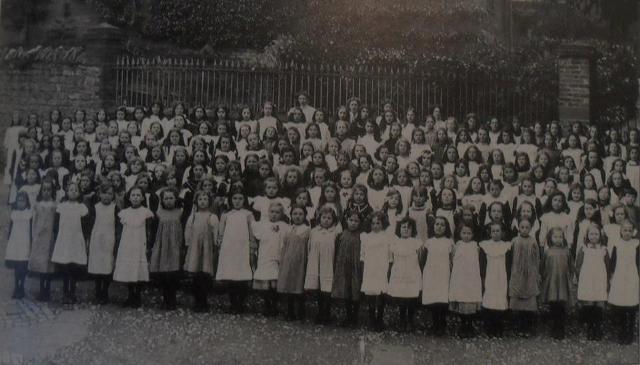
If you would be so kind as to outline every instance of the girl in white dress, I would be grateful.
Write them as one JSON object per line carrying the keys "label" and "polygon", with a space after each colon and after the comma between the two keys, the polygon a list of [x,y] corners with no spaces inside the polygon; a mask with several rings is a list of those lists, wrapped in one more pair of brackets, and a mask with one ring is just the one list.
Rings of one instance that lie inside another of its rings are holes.
{"label": "girl in white dress", "polygon": [[57,205],[56,211],[59,215],[58,224],[58,231],[52,255],[51,261],[59,265],[63,274],[63,304],[72,304],[76,302],[75,292],[77,275],[79,275],[81,268],[87,265],[87,255],[86,242],[83,233],[83,218],[88,215],[88,208],[83,204],[78,184],[71,182],[67,187],[66,200]]}
{"label": "girl in white dress", "polygon": [[578,281],[577,298],[581,304],[584,317],[587,321],[588,327],[588,339],[593,340],[600,340],[602,336],[603,309],[608,297],[607,289],[608,283],[607,271],[608,261],[608,255],[605,241],[605,237],[600,227],[595,223],[591,223],[586,232],[584,239],[584,244],[578,253],[576,261],[576,271],[578,274]]}
{"label": "girl in white dress", "polygon": [[124,305],[129,307],[136,308],[141,306],[141,287],[140,283],[149,281],[149,273],[147,257],[147,249],[152,241],[151,232],[151,223],[154,216],[150,209],[143,206],[144,197],[142,189],[138,187],[133,187],[129,193],[129,201],[131,206],[119,212],[118,216],[123,227],[122,235],[119,244],[117,253],[113,278],[116,281],[128,284],[128,297]]}
{"label": "girl in white dress", "polygon": [[335,247],[336,237],[341,231],[338,224],[336,212],[331,207],[324,207],[318,212],[319,220],[319,225],[311,230],[309,238],[308,249],[308,256],[304,286],[304,290],[317,292],[317,298],[319,311],[316,319],[316,323],[325,324],[330,321],[332,283],[333,283]]}
{"label": "girl in white dress", "polygon": [[271,202],[269,209],[268,216],[258,222],[253,222],[253,230],[258,242],[258,252],[257,267],[254,275],[253,288],[263,293],[264,306],[263,313],[266,317],[277,316],[277,282],[279,271],[279,265],[280,253],[283,246],[284,238],[289,229],[289,225],[283,221],[284,213],[284,208],[282,204],[278,202]]}
{"label": "girl in white dress", "polygon": [[216,280],[228,284],[228,290],[231,307],[231,312],[239,314],[244,312],[249,283],[253,278],[253,274],[258,248],[252,228],[254,217],[252,212],[247,209],[248,204],[246,195],[240,190],[232,190],[229,194],[229,206],[232,208],[221,216],[218,239],[219,245],[219,259],[216,274]]}
{"label": "girl in white dress", "polygon": [[380,332],[384,327],[383,319],[384,315],[385,299],[384,295],[387,291],[388,285],[388,278],[390,258],[390,242],[392,242],[394,235],[386,230],[387,221],[385,215],[381,212],[374,212],[371,217],[371,233],[364,232],[360,234],[361,248],[361,255],[360,259],[363,263],[363,275],[361,287],[362,293],[366,296],[368,303],[369,326],[373,329]]}
{"label": "girl in white dress", "polygon": [[457,242],[453,249],[453,253],[451,279],[449,285],[449,294],[450,310],[458,313],[461,320],[461,324],[458,331],[458,336],[462,338],[467,338],[473,336],[472,316],[479,311],[482,300],[482,286],[480,272],[479,249],[477,242],[474,239],[474,231],[472,226],[464,224],[459,228],[459,235],[461,240]]}
{"label": "girl in white dress", "polygon": [[15,204],[10,216],[11,221],[9,231],[9,238],[6,249],[5,256],[5,262],[7,267],[14,269],[15,284],[12,299],[23,299],[25,292],[24,287],[31,247],[31,221],[33,214],[30,206],[28,194],[25,192],[17,192]]}
{"label": "girl in white dress", "polygon": [[100,185],[99,192],[100,201],[94,205],[92,210],[93,226],[89,242],[88,267],[88,272],[95,277],[95,283],[96,301],[100,304],[106,304],[108,301],[108,291],[114,267],[114,255],[116,239],[116,232],[117,228],[121,228],[116,218],[119,212],[114,201],[114,189],[110,184]]}
{"label": "girl in white dress", "polygon": [[390,247],[392,264],[388,290],[388,294],[393,298],[397,298],[399,303],[400,318],[401,329],[405,331],[410,331],[413,327],[413,319],[415,311],[416,300],[419,296],[422,285],[422,278],[419,260],[419,253],[423,245],[422,241],[416,237],[417,233],[415,220],[407,217],[397,223],[396,230],[396,236],[391,243]]}
{"label": "girl in white dress", "polygon": [[480,242],[481,254],[481,265],[484,282],[484,290],[482,302],[482,306],[485,311],[485,330],[488,335],[494,337],[502,337],[504,317],[508,308],[507,297],[508,290],[507,271],[507,264],[510,264],[510,257],[507,257],[507,253],[511,248],[511,242],[502,241],[503,233],[503,226],[497,222],[490,225],[490,233],[491,239]]}
{"label": "girl in white dress", "polygon": [[426,261],[423,272],[422,279],[422,304],[428,307],[432,315],[433,332],[437,335],[444,335],[446,328],[447,313],[449,302],[449,282],[451,266],[451,255],[454,244],[451,229],[448,221],[445,217],[437,216],[434,221],[433,228],[434,236],[426,241],[424,247],[426,254]]}
{"label": "girl in white dress", "polygon": [[639,240],[634,238],[635,230],[632,222],[627,219],[622,224],[620,228],[620,235],[616,237],[610,237],[610,240],[614,241],[611,256],[611,270],[612,274],[609,293],[608,302],[612,307],[618,318],[619,337],[618,338],[620,343],[629,344],[633,342],[637,308],[640,301],[640,289],[639,268],[640,257]]}

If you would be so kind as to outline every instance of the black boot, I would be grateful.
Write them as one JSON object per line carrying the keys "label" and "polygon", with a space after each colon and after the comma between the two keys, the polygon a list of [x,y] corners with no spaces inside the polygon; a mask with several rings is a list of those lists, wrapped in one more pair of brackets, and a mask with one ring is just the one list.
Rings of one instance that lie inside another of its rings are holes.
{"label": "black boot", "polygon": [[287,294],[286,298],[287,304],[287,312],[286,317],[285,317],[287,321],[291,321],[295,320],[296,316],[295,314],[296,308],[296,302],[295,295],[293,294]]}
{"label": "black boot", "polygon": [[385,302],[385,297],[381,295],[380,294],[377,298],[376,303],[376,331],[383,331],[385,328],[384,320]]}
{"label": "black boot", "polygon": [[376,304],[376,298],[371,296],[367,298],[368,300],[368,314],[369,328],[372,330],[376,330],[377,321],[376,310],[377,305]]}
{"label": "black boot", "polygon": [[325,307],[325,298],[323,294],[322,293],[318,293],[317,302],[318,312],[314,320],[315,325],[316,324],[324,324],[325,322],[325,316],[326,312]]}

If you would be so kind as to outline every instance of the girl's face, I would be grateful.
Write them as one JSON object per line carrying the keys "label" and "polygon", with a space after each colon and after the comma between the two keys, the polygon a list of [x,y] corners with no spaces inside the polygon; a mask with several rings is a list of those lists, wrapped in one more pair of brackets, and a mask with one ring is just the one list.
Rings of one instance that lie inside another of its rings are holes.
{"label": "girl's face", "polygon": [[53,185],[50,183],[43,183],[41,186],[41,188],[40,193],[44,200],[48,200],[52,199],[53,195]]}
{"label": "girl's face", "polygon": [[441,237],[439,236],[444,236],[446,232],[446,221],[442,218],[437,218],[434,223],[434,232],[436,236]]}
{"label": "girl's face", "polygon": [[346,135],[348,132],[348,127],[346,123],[340,122],[336,124],[336,132],[337,136],[341,137]]}
{"label": "girl's face", "polygon": [[358,216],[359,215],[350,215],[347,221],[347,228],[351,231],[355,231],[359,229],[360,224],[360,220]]}
{"label": "girl's face", "polygon": [[408,222],[404,222],[406,223],[401,224],[400,229],[400,234],[401,238],[410,238],[412,234],[412,231],[411,226]]}
{"label": "girl's face", "polygon": [[407,171],[412,178],[415,177],[419,177],[420,175],[420,169],[418,164],[416,163],[409,163],[407,166]]}
{"label": "girl's face", "polygon": [[413,136],[412,136],[415,143],[420,144],[421,144],[425,143],[425,138],[424,134],[421,129],[417,129],[413,131]]}
{"label": "girl's face", "polygon": [[270,222],[277,222],[281,220],[282,214],[282,209],[276,206],[269,208],[269,218]]}
{"label": "girl's face", "polygon": [[625,207],[618,207],[614,212],[614,219],[617,224],[621,224],[626,218],[626,212],[624,208]]}
{"label": "girl's face", "polygon": [[470,148],[468,151],[468,156],[469,160],[474,161],[476,161],[478,157],[478,150],[475,148]]}
{"label": "girl's face", "polygon": [[358,204],[362,204],[365,203],[366,196],[365,195],[364,191],[360,190],[362,189],[358,189],[353,191],[353,198],[354,202]]}
{"label": "girl's face", "polygon": [[604,201],[608,202],[610,198],[609,188],[602,188],[598,190],[598,197],[600,201]]}
{"label": "girl's face", "polygon": [[498,184],[492,183],[491,185],[490,183],[489,190],[491,195],[496,198],[499,197],[502,190]]}
{"label": "girl's face", "polygon": [[361,171],[367,171],[370,169],[371,165],[369,161],[366,157],[363,156],[359,158],[359,166]]}
{"label": "girl's face", "polygon": [[571,197],[574,202],[578,202],[582,201],[582,194],[580,190],[578,189],[573,189],[571,192]]}
{"label": "girl's face", "polygon": [[563,233],[561,229],[554,229],[551,235],[551,241],[554,246],[559,247],[563,246],[564,242],[564,237]]}
{"label": "girl's face", "polygon": [[412,196],[412,200],[413,204],[417,207],[422,207],[426,204],[427,198],[426,194],[413,194]]}
{"label": "girl's face", "polygon": [[448,189],[454,189],[455,187],[455,181],[453,177],[449,176],[448,176],[443,179],[443,186]]}
{"label": "girl's face", "polygon": [[496,164],[502,164],[503,162],[503,157],[501,152],[497,150],[494,150],[492,153],[493,162]]}
{"label": "girl's face", "polygon": [[27,199],[24,194],[20,194],[16,199],[16,204],[19,210],[25,210],[27,207]]}
{"label": "girl's face", "polygon": [[202,193],[198,195],[198,197],[196,203],[199,210],[205,210],[209,208],[210,204],[210,199],[208,195],[206,194],[202,194]]}
{"label": "girl's face", "polygon": [[570,176],[569,171],[565,168],[563,168],[559,170],[558,175],[560,182],[564,183],[568,183],[569,181]]}
{"label": "girl's face", "polygon": [[323,169],[320,171],[316,171],[314,174],[314,182],[316,186],[321,186],[325,183],[326,179],[326,177]]}
{"label": "girl's face", "polygon": [[461,239],[465,242],[470,242],[473,238],[473,232],[471,228],[466,226],[464,226],[460,231],[460,235]]}
{"label": "girl's face", "polygon": [[379,152],[380,161],[386,161],[387,157],[389,156],[389,152],[387,148],[384,145],[380,147]]}
{"label": "girl's face", "polygon": [[336,189],[335,189],[331,186],[330,186],[326,188],[324,193],[325,197],[325,198],[328,202],[332,202],[336,201],[337,193]]}
{"label": "girl's face", "polygon": [[563,208],[563,200],[561,196],[559,195],[555,195],[557,196],[554,196],[551,202],[551,205],[554,211],[558,212],[559,211]]}
{"label": "girl's face", "polygon": [[265,185],[265,193],[267,196],[268,197],[272,198],[276,196],[278,191],[278,188],[276,183],[275,182],[271,182],[266,184]]}
{"label": "girl's face", "polygon": [[400,125],[396,124],[392,124],[389,130],[390,136],[390,138],[398,138],[401,134],[401,129]]}
{"label": "girl's face", "polygon": [[492,224],[491,227],[490,232],[491,230],[491,236],[492,240],[497,241],[501,241],[502,239],[502,229],[500,225],[498,224]]}
{"label": "girl's face", "polygon": [[293,152],[289,151],[288,151],[283,154],[283,161],[284,161],[286,165],[290,165],[294,163],[294,157]]}
{"label": "girl's face", "polygon": [[116,119],[120,121],[124,120],[125,118],[125,112],[122,110],[118,110],[116,113]]}
{"label": "girl's face", "polygon": [[290,143],[294,144],[298,142],[299,140],[299,136],[296,130],[291,128],[287,131],[287,136]]}
{"label": "girl's face", "polygon": [[83,157],[85,156],[77,156],[75,160],[74,164],[76,171],[83,171],[86,166],[86,159]]}
{"label": "girl's face", "polygon": [[169,136],[170,143],[175,146],[180,144],[180,136],[178,132],[177,131],[173,131]]}
{"label": "girl's face", "polygon": [[171,209],[175,208],[176,202],[176,196],[172,193],[166,193],[164,194],[163,195],[163,204],[166,209]]}
{"label": "girl's face", "polygon": [[406,171],[399,171],[397,175],[397,181],[398,185],[403,186],[407,184],[408,184],[409,180],[409,176],[408,176]]}
{"label": "girl's face", "polygon": [[588,242],[592,244],[596,244],[596,245],[600,243],[601,236],[600,235],[600,230],[597,228],[592,226],[591,228],[590,226],[587,232],[587,238]]}
{"label": "girl's face", "polygon": [[620,228],[620,233],[621,237],[623,240],[628,241],[632,239],[635,230],[632,224],[628,222],[622,223],[622,224]]}
{"label": "girl's face", "polygon": [[246,158],[245,165],[246,169],[248,169],[254,171],[258,168],[257,167],[259,161],[257,157],[255,156],[250,156]]}
{"label": "girl's face", "polygon": [[454,148],[449,148],[447,151],[447,156],[448,162],[455,162],[457,159],[457,150]]}
{"label": "girl's face", "polygon": [[325,161],[324,160],[324,156],[320,153],[316,153],[312,155],[312,160],[313,164],[317,166],[321,166]]}
{"label": "girl's face", "polygon": [[60,152],[56,152],[52,154],[52,166],[55,167],[60,167],[62,164],[62,155]]}
{"label": "girl's face", "polygon": [[29,169],[26,176],[27,182],[30,186],[31,185],[36,183],[38,178],[38,174],[36,170],[32,169]]}
{"label": "girl's face", "polygon": [[472,180],[471,184],[472,190],[473,192],[478,194],[481,193],[482,189],[482,181],[479,179],[476,178]]}
{"label": "girl's face", "polygon": [[494,204],[491,206],[490,213],[490,218],[495,222],[499,222],[502,220],[503,216],[502,206],[499,204]]}
{"label": "girl's face", "polygon": [[442,167],[438,164],[432,164],[431,168],[431,172],[433,179],[441,179],[443,174],[443,172]]}
{"label": "girl's face", "polygon": [[611,176],[611,180],[614,187],[621,187],[623,182],[622,175],[619,173],[615,173]]}
{"label": "girl's face", "polygon": [[452,191],[448,189],[444,189],[446,190],[442,190],[441,195],[441,200],[444,206],[445,205],[449,205],[453,204],[453,199],[454,199]]}
{"label": "girl's face", "polygon": [[375,129],[373,122],[369,121],[365,124],[365,131],[367,134],[372,135],[374,133]]}
{"label": "girl's face", "polygon": [[231,142],[230,142],[229,138],[224,137],[220,139],[220,147],[221,151],[226,152],[230,151]]}
{"label": "girl's face", "polygon": [[382,171],[378,169],[377,169],[372,172],[372,179],[375,184],[380,184],[384,183],[384,175]]}
{"label": "girl's face", "polygon": [[243,208],[244,204],[244,197],[243,195],[239,193],[236,193],[232,196],[231,201],[232,205],[234,209],[239,209]]}
{"label": "girl's face", "polygon": [[259,138],[257,134],[253,133],[247,137],[248,144],[251,148],[256,149],[258,148],[259,144]]}
{"label": "girl's face", "polygon": [[303,209],[299,208],[295,208],[291,213],[291,217],[292,221],[295,225],[300,225],[304,223],[305,215],[305,213]]}
{"label": "girl's face", "polygon": [[309,200],[307,194],[308,193],[301,193],[297,195],[295,201],[296,205],[298,205],[304,207],[308,206]]}
{"label": "girl's face", "polygon": [[186,152],[183,150],[179,150],[177,151],[176,152],[174,156],[175,160],[175,162],[178,164],[182,164],[186,162],[187,158]]}
{"label": "girl's face", "polygon": [[401,141],[398,145],[398,151],[401,156],[404,156],[408,154],[409,152],[409,145],[407,142],[403,141]]}
{"label": "girl's face", "polygon": [[522,207],[520,211],[521,217],[528,218],[534,217],[533,216],[533,210],[531,205],[529,204],[523,204]]}
{"label": "girl's face", "polygon": [[528,180],[524,180],[522,184],[522,190],[525,195],[529,195],[533,194],[534,190],[534,187],[532,182]]}
{"label": "girl's face", "polygon": [[596,207],[590,204],[585,204],[584,206],[584,210],[585,216],[587,219],[591,219],[594,215],[596,211]]}
{"label": "girl's face", "polygon": [[[263,165],[260,165],[258,170],[261,177],[264,177],[262,178],[269,176],[271,172],[271,168],[267,165],[265,164],[261,164]],[[220,171],[224,171],[222,170],[217,170]],[[225,168],[226,170],[226,167]]]}
{"label": "girl's face", "polygon": [[371,220],[371,230],[376,233],[382,231],[384,226],[380,218],[376,217]]}
{"label": "girl's face", "polygon": [[323,228],[329,228],[333,226],[333,216],[330,214],[324,213],[326,214],[322,214],[320,218],[320,223]]}
{"label": "girl's face", "polygon": [[350,173],[342,173],[340,177],[340,185],[344,188],[351,188],[353,183],[352,180],[352,178]]}

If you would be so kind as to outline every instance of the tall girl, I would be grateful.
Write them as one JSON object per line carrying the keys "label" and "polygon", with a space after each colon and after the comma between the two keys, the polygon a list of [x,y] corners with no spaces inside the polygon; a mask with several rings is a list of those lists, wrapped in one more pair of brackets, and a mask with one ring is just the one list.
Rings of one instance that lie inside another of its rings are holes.
{"label": "tall girl", "polygon": [[552,323],[552,337],[556,339],[563,339],[565,335],[566,311],[572,304],[572,282],[573,268],[571,255],[567,245],[567,241],[564,235],[564,230],[560,227],[552,227],[546,234],[545,242],[548,242],[548,247],[544,252],[544,256],[542,266],[543,276],[540,300],[544,303],[548,303],[550,307]]}
{"label": "tall girl", "polygon": [[177,191],[172,189],[166,189],[161,192],[159,208],[156,213],[157,217],[157,227],[155,237],[155,241],[151,253],[149,269],[151,273],[156,273],[159,277],[161,281],[163,289],[164,308],[170,310],[175,309],[177,304],[176,295],[178,287],[178,276],[181,266],[184,242],[184,236],[181,219],[183,214],[182,210],[178,205],[179,199]]}
{"label": "tall girl", "polygon": [[398,300],[400,316],[400,323],[402,331],[409,331],[413,329],[413,319],[415,312],[416,301],[419,296],[422,285],[422,281],[419,257],[419,252],[423,245],[422,241],[416,238],[416,225],[414,220],[407,217],[397,223],[396,230],[396,236],[392,241],[390,246],[391,256],[390,260],[392,263],[388,291],[389,296]]}
{"label": "tall girl", "polygon": [[619,328],[618,339],[620,343],[629,344],[633,342],[634,334],[634,330],[637,322],[636,317],[637,308],[640,301],[639,295],[640,291],[639,266],[640,259],[639,240],[634,237],[635,229],[632,222],[627,219],[620,226],[620,233],[619,237],[610,237],[614,242],[611,246],[613,247],[611,257],[611,270],[612,274],[608,302],[612,306],[617,318],[618,328]]}
{"label": "tall girl", "polygon": [[[534,323],[534,316],[537,311],[537,297],[540,292],[539,284],[540,280],[540,275],[539,271],[540,263],[540,258],[539,245],[531,233],[534,217],[527,218],[521,217],[517,224],[518,236],[512,240],[513,257],[512,261],[508,291],[509,299],[509,308],[516,313],[517,319],[517,326],[516,333],[521,336],[529,336]],[[525,205],[530,203],[526,203],[520,206],[525,208]]]}
{"label": "tall girl", "polygon": [[12,295],[12,299],[20,299],[24,298],[25,292],[25,283],[31,247],[31,224],[33,213],[31,209],[28,195],[24,192],[17,192],[16,199],[10,218],[11,220],[9,232],[9,237],[5,257],[6,266],[14,269],[14,290]]}
{"label": "tall girl", "polygon": [[361,223],[361,218],[357,213],[353,213],[346,218],[346,229],[338,234],[335,241],[335,248],[334,271],[331,297],[336,299],[345,301],[346,319],[341,323],[345,326],[353,326],[357,325],[362,277],[362,266],[360,261],[361,253],[361,243],[360,239]]}
{"label": "tall girl", "polygon": [[574,222],[569,214],[569,209],[567,204],[565,195],[561,192],[556,190],[548,198],[543,207],[544,215],[543,213],[540,219],[540,226],[541,224],[539,235],[540,244],[545,248],[549,245],[547,233],[553,228],[557,227],[562,229],[563,235],[567,240],[568,242],[572,242],[573,238]]}
{"label": "tall girl", "polygon": [[128,287],[128,297],[123,306],[135,308],[141,307],[141,282],[149,282],[149,274],[147,258],[147,251],[153,241],[153,232],[152,227],[154,214],[149,209],[143,206],[144,198],[142,189],[138,187],[133,187],[129,192],[129,199],[130,207],[122,210],[118,215],[123,228],[122,235],[120,239],[116,258],[113,279],[119,282],[127,283]]}
{"label": "tall girl", "polygon": [[483,295],[482,306],[485,311],[485,330],[489,336],[501,337],[503,332],[503,326],[504,316],[508,308],[507,299],[509,266],[511,262],[510,257],[507,256],[507,252],[511,250],[511,242],[503,241],[503,225],[499,223],[492,223],[490,226],[490,239],[480,242],[480,247],[482,251],[481,259],[483,264],[484,291]]}
{"label": "tall girl", "polygon": [[452,237],[451,227],[447,219],[437,215],[433,224],[433,237],[429,239],[423,244],[426,252],[426,261],[423,272],[422,279],[422,304],[427,306],[432,314],[433,330],[436,335],[440,336],[445,334],[446,328],[447,312],[449,304],[449,283],[451,267],[451,255],[454,245]]}
{"label": "tall girl", "polygon": [[211,213],[212,201],[211,196],[204,191],[197,191],[194,195],[194,203],[195,207],[186,222],[184,231],[185,235],[185,244],[187,248],[184,265],[184,270],[193,276],[193,283],[192,290],[194,298],[194,311],[199,312],[204,312],[208,311],[207,297],[207,292],[211,276],[215,274],[214,261],[214,245],[218,236],[218,219],[216,215]]}
{"label": "tall girl", "polygon": [[477,243],[474,239],[474,227],[464,224],[460,227],[458,235],[460,239],[453,248],[453,253],[451,279],[449,286],[449,292],[450,310],[457,313],[460,317],[461,323],[458,333],[458,337],[463,338],[471,337],[474,335],[472,321],[475,314],[480,310],[482,299],[482,286],[480,270],[479,248]]}
{"label": "tall girl", "polygon": [[599,225],[591,224],[587,230],[584,240],[584,246],[578,254],[576,261],[576,272],[578,276],[578,281],[577,298],[582,307],[582,311],[588,325],[588,332],[587,337],[591,340],[601,340],[602,334],[603,310],[608,297],[607,286],[608,288],[608,277],[607,269],[609,258],[607,251],[605,239],[606,239]]}
{"label": "tall girl", "polygon": [[54,247],[55,239],[56,197],[55,181],[50,178],[45,178],[42,183],[39,195],[32,208],[33,212],[33,217],[31,230],[32,240],[31,251],[29,259],[29,271],[39,274],[40,278],[40,293],[36,299],[40,301],[50,301],[50,290],[51,278],[55,271],[55,267],[51,260],[51,255]]}
{"label": "tall girl", "polygon": [[393,239],[393,234],[386,231],[387,222],[386,217],[382,212],[374,212],[371,218],[371,233],[360,233],[360,240],[361,244],[360,259],[363,264],[363,273],[361,287],[362,293],[366,296],[368,304],[368,309],[369,325],[371,329],[378,331],[384,329],[384,320],[385,294],[388,288],[388,277],[390,266],[390,243]]}
{"label": "tall girl", "polygon": [[309,238],[309,246],[304,288],[306,290],[317,292],[318,308],[319,312],[315,322],[322,324],[327,324],[330,320],[330,311],[331,305],[330,300],[332,289],[334,270],[335,245],[337,237],[341,230],[338,226],[337,216],[334,210],[329,207],[324,207],[318,212],[319,220],[319,225],[311,230]]}
{"label": "tall girl", "polygon": [[258,251],[257,266],[254,274],[253,289],[260,291],[262,294],[264,302],[263,314],[268,317],[277,316],[277,283],[279,266],[280,254],[284,239],[289,230],[289,225],[283,221],[284,216],[284,208],[282,204],[278,202],[272,202],[269,207],[268,218],[253,223],[253,230],[257,240],[259,241]]}
{"label": "tall girl", "polygon": [[70,183],[67,187],[66,200],[57,205],[56,211],[59,215],[57,225],[58,229],[51,260],[54,263],[58,264],[63,275],[63,304],[74,304],[77,300],[75,295],[76,285],[76,281],[82,270],[87,264],[87,257],[85,237],[83,233],[83,218],[88,215],[88,209],[81,201],[81,197],[79,187],[77,183]]}
{"label": "tall girl", "polygon": [[231,307],[231,312],[239,314],[244,312],[249,282],[253,279],[253,272],[251,264],[251,257],[257,256],[257,243],[251,226],[254,221],[253,213],[248,208],[247,198],[241,190],[236,189],[229,192],[229,205],[231,209],[222,215],[220,222],[220,227],[218,235],[218,241],[220,245],[219,260],[215,280],[227,283]]}
{"label": "tall girl", "polygon": [[279,268],[277,286],[277,291],[286,298],[287,306],[287,311],[286,318],[289,320],[300,319],[304,319],[304,286],[307,256],[310,229],[306,221],[306,208],[302,206],[294,205],[291,210],[291,230],[285,234],[279,260]]}
{"label": "tall girl", "polygon": [[89,241],[88,268],[88,273],[95,277],[95,290],[96,300],[98,304],[106,304],[108,301],[108,292],[114,267],[114,256],[117,239],[121,231],[121,226],[117,219],[119,211],[114,200],[114,188],[109,184],[104,184],[99,187],[99,201],[94,206],[90,207],[90,216],[93,222],[91,235]]}

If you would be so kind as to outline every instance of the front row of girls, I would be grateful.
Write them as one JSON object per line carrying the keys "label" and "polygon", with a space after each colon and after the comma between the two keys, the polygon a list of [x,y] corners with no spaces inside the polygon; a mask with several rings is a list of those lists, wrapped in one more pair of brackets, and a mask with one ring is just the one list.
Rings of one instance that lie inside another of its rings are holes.
{"label": "front row of girls", "polygon": [[[425,210],[413,209],[392,224],[387,212],[374,210],[359,195],[367,193],[356,189],[340,219],[335,206],[326,205],[317,210],[313,229],[309,224],[307,207],[294,204],[287,210],[280,201],[272,201],[257,222],[242,190],[232,189],[228,195],[229,209],[219,217],[211,212],[212,198],[205,190],[195,192],[193,210],[184,214],[178,193],[171,189],[163,189],[156,213],[146,208],[143,190],[135,186],[127,195],[129,206],[121,211],[114,203],[114,188],[108,184],[99,186],[97,203],[87,208],[75,183],[68,185],[65,201],[55,205],[55,183],[45,178],[34,203],[24,191],[17,194],[6,254],[6,262],[15,272],[14,298],[23,298],[26,275],[29,270],[41,278],[38,300],[49,301],[51,278],[56,272],[63,278],[63,303],[76,303],[76,281],[87,272],[95,279],[96,302],[107,303],[110,281],[126,283],[129,291],[125,306],[141,306],[141,285],[152,278],[161,284],[165,308],[171,310],[177,307],[176,295],[183,272],[192,282],[194,311],[208,311],[208,290],[212,280],[227,287],[232,313],[243,313],[250,286],[263,296],[265,316],[277,316],[279,299],[285,303],[287,320],[305,319],[305,298],[316,298],[318,307],[316,322],[322,325],[331,322],[331,304],[344,305],[346,314],[340,324],[347,326],[357,325],[360,303],[366,301],[370,326],[375,330],[383,330],[385,306],[390,303],[398,307],[401,330],[412,330],[417,303],[423,304],[430,313],[433,334],[446,334],[448,314],[452,313],[460,317],[457,335],[464,338],[474,335],[473,321],[481,312],[486,334],[499,337],[503,334],[506,315],[509,310],[514,314],[516,334],[531,335],[539,304],[547,304],[552,315],[552,337],[562,338],[568,309],[577,300],[586,320],[589,339],[601,339],[604,308],[607,304],[619,320],[620,342],[630,343],[634,337],[635,312],[639,303],[638,245],[633,224],[627,218],[610,237],[596,222],[587,226],[581,243],[573,254],[563,228],[551,227],[544,235],[545,246],[538,244],[532,233],[534,218],[523,215],[517,223],[517,233],[513,239],[505,240],[505,226],[497,222],[488,224],[489,236],[481,239],[475,226],[464,217],[457,225],[451,225],[450,217],[437,214],[428,225]],[[577,298],[572,297],[575,277],[577,281]],[[424,204],[418,195],[418,208]]]}

